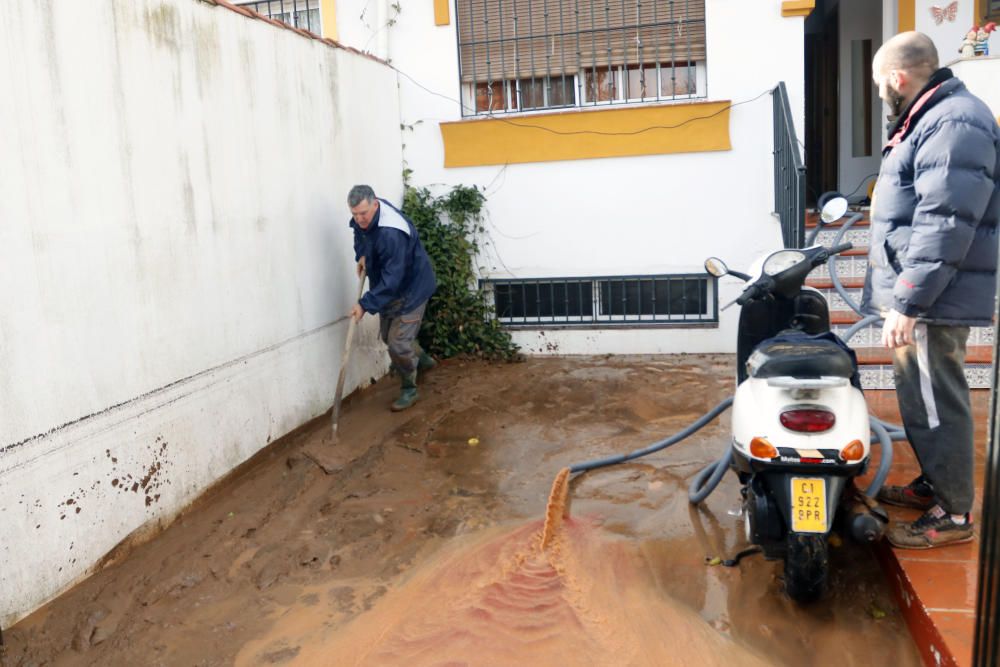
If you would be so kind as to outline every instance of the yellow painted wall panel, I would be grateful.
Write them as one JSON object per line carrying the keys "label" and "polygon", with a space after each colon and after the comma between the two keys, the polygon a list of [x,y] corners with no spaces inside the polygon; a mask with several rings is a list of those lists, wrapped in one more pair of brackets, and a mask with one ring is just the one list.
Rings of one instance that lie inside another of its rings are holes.
{"label": "yellow painted wall panel", "polygon": [[815,6],[815,0],[786,0],[782,2],[782,17],[807,16],[811,13]]}
{"label": "yellow painted wall panel", "polygon": [[337,40],[338,38],[336,12],[336,0],[321,0],[320,6],[322,37]]}
{"label": "yellow painted wall panel", "polygon": [[435,26],[445,26],[450,24],[450,0],[434,0],[434,6]]}
{"label": "yellow painted wall panel", "polygon": [[898,11],[898,32],[903,32],[915,30],[915,0],[899,0]]}
{"label": "yellow painted wall panel", "polygon": [[549,114],[496,117],[440,123],[445,151],[445,167],[461,167],[693,152],[724,151],[731,149],[729,129],[730,101],[719,101],[599,110],[592,109]]}

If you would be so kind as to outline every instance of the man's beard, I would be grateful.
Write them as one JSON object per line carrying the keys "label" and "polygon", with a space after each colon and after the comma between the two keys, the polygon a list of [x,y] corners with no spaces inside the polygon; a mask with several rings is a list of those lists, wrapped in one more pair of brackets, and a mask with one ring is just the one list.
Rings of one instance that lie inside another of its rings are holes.
{"label": "man's beard", "polygon": [[903,97],[886,84],[886,93],[882,98],[889,108],[889,113],[887,116],[887,129],[891,130],[892,127],[898,119],[903,109]]}

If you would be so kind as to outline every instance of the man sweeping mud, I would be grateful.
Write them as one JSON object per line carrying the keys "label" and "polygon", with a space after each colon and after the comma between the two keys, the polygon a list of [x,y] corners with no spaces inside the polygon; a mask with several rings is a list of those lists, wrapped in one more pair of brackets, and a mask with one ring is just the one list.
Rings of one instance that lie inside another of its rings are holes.
{"label": "man sweeping mud", "polygon": [[352,308],[351,316],[360,322],[365,312],[379,315],[381,340],[387,345],[392,364],[401,377],[401,393],[391,406],[392,411],[406,410],[417,400],[417,371],[430,369],[436,363],[420,346],[416,339],[428,300],[436,288],[435,276],[429,258],[420,241],[416,228],[400,211],[384,200],[377,198],[372,188],[366,185],[356,185],[349,191],[348,202],[352,215],[351,226],[354,232],[354,246],[358,275],[367,270],[369,289]]}

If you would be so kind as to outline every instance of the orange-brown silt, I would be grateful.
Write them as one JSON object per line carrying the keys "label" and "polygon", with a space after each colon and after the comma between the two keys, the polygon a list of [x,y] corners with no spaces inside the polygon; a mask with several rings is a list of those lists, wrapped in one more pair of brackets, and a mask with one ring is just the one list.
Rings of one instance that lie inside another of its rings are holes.
{"label": "orange-brown silt", "polygon": [[343,627],[327,631],[311,609],[300,609],[281,618],[268,636],[245,646],[235,664],[254,664],[263,646],[285,645],[302,647],[290,664],[418,667],[470,665],[548,666],[613,665],[659,666],[670,665],[763,665],[771,664],[713,629],[694,611],[657,593],[644,560],[628,542],[602,537],[593,521],[568,517],[566,511],[569,469],[563,469],[553,484],[545,521],[536,520],[520,527],[487,531],[448,548],[433,561],[417,568],[407,581],[384,597],[372,610]]}
{"label": "orange-brown silt", "polygon": [[540,546],[543,551],[552,543],[561,528],[564,519],[568,513],[568,483],[570,472],[570,468],[563,468],[557,475],[553,482],[546,508],[545,518],[541,538]]}

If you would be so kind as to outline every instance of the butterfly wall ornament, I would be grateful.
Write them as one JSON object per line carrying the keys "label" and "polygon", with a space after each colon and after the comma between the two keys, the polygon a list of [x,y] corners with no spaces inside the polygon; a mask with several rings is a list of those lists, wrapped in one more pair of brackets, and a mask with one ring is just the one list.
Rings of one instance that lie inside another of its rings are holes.
{"label": "butterfly wall ornament", "polygon": [[958,0],[954,0],[944,8],[934,4],[930,8],[930,12],[936,25],[940,25],[945,21],[953,22],[956,20],[958,8]]}

